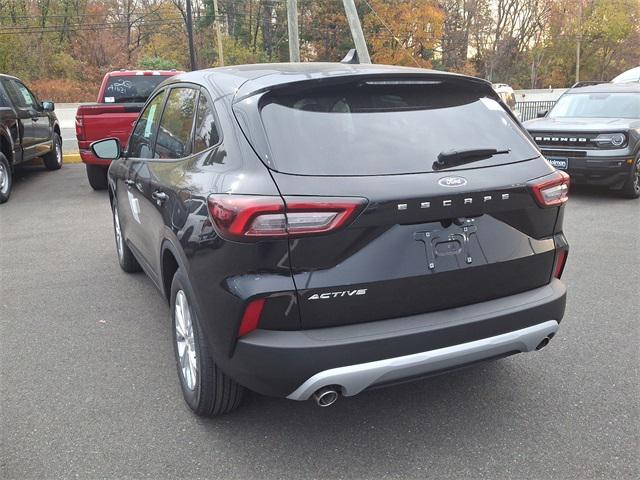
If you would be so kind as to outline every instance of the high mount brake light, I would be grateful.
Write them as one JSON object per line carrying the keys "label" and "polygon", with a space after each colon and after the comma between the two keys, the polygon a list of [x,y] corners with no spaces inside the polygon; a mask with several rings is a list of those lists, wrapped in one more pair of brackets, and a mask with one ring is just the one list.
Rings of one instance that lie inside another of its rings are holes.
{"label": "high mount brake light", "polygon": [[542,207],[550,207],[562,205],[568,200],[570,181],[569,175],[561,171],[556,171],[553,174],[531,184],[530,187],[538,204]]}
{"label": "high mount brake light", "polygon": [[268,238],[305,236],[330,232],[343,226],[357,214],[366,203],[366,199],[347,197],[307,197],[287,196],[283,199],[278,196],[264,196],[217,194],[209,196],[208,205],[213,223],[220,234],[225,238],[248,241]]}

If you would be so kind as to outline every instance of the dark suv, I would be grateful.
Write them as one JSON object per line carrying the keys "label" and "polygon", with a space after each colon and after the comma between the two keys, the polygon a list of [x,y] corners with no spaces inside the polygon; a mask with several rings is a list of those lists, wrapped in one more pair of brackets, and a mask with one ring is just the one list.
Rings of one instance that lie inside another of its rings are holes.
{"label": "dark suv", "polygon": [[545,117],[529,121],[524,124],[552,165],[569,173],[573,183],[577,183],[605,186],[628,198],[640,198],[640,83],[617,84],[606,83],[572,88],[561,96],[550,112]]}
{"label": "dark suv", "polygon": [[271,64],[223,68],[182,74],[164,82],[146,103],[123,155],[115,138],[94,143],[96,156],[115,160],[109,169],[109,186],[119,263],[127,273],[143,269],[170,302],[178,373],[186,402],[199,415],[215,415],[237,407],[244,387],[263,394],[303,401],[313,396],[322,407],[371,387],[413,379],[461,366],[544,347],[556,332],[565,309],[565,288],[560,279],[569,248],[562,232],[563,207],[568,195],[568,176],[552,168],[487,81],[420,69],[366,65],[318,64]]}

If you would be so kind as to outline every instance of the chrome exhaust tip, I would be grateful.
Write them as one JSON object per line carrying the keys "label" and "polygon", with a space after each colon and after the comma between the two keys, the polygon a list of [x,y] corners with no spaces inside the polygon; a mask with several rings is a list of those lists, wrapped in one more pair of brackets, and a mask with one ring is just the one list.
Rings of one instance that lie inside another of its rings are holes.
{"label": "chrome exhaust tip", "polygon": [[318,407],[328,407],[334,404],[337,400],[339,396],[338,389],[340,388],[336,386],[326,386],[328,387],[323,387],[317,390],[313,395],[314,399]]}
{"label": "chrome exhaust tip", "polygon": [[548,345],[550,341],[551,337],[550,336],[546,336],[538,345],[537,344],[536,351],[540,350]]}

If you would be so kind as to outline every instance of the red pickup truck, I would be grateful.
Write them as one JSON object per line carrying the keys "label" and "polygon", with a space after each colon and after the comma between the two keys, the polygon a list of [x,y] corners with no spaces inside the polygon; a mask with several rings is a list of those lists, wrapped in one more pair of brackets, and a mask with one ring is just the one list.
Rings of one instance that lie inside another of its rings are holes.
{"label": "red pickup truck", "polygon": [[160,71],[121,70],[107,73],[102,82],[98,96],[97,103],[82,105],[78,108],[75,122],[77,139],[81,158],[86,165],[87,176],[92,189],[101,190],[107,188],[107,172],[110,161],[96,158],[90,150],[90,144],[98,140],[110,137],[117,137],[123,146],[127,144],[133,125],[140,111],[147,99],[156,87],[167,78],[182,72],[174,71]]}

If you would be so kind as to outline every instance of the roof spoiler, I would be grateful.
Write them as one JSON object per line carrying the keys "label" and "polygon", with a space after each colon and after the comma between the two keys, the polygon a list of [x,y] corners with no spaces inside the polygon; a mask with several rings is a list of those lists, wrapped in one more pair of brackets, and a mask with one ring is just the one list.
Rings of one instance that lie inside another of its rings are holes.
{"label": "roof spoiler", "polygon": [[356,49],[350,49],[343,59],[339,62],[341,63],[346,64],[358,64],[360,63],[358,54]]}

